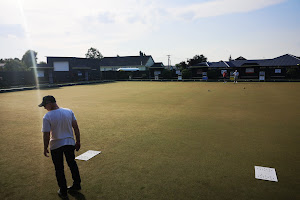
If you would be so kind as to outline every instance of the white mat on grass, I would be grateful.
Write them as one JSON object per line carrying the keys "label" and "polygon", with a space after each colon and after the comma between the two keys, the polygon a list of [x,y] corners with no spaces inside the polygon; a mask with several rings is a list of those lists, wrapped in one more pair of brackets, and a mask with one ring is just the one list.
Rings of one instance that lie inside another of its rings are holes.
{"label": "white mat on grass", "polygon": [[89,150],[88,151],[76,157],[75,159],[80,160],[82,160],[86,161],[97,155],[101,153],[101,151],[97,151]]}
{"label": "white mat on grass", "polygon": [[278,182],[277,176],[276,173],[275,168],[271,168],[265,167],[255,166],[255,178],[258,179],[271,181]]}

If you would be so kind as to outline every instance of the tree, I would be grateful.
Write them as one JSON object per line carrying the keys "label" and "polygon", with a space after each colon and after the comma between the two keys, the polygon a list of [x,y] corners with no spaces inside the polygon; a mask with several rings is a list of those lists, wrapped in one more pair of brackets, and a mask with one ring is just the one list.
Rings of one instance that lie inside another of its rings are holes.
{"label": "tree", "polygon": [[163,69],[162,73],[162,77],[165,79],[171,79],[172,77],[172,71],[171,71],[167,69]]}
{"label": "tree", "polygon": [[180,63],[175,65],[177,69],[178,67],[181,72],[183,69],[187,69],[188,66],[185,61],[184,61],[180,62]]}
{"label": "tree", "polygon": [[23,62],[22,62],[17,58],[13,59],[9,59],[7,60],[3,70],[6,71],[26,71],[26,67],[27,68]]}
{"label": "tree", "polygon": [[229,61],[232,61],[232,58],[230,54]]}
{"label": "tree", "polygon": [[196,55],[191,59],[188,60],[187,63],[188,61],[188,66],[192,66],[198,64],[198,63],[207,62],[207,58],[202,54],[200,55]]}
{"label": "tree", "polygon": [[185,79],[187,79],[191,78],[191,71],[189,69],[186,69],[182,70],[182,77]]}
{"label": "tree", "polygon": [[27,68],[28,70],[31,67],[36,66],[37,62],[37,52],[36,52],[32,50],[27,50],[23,56],[22,59],[22,61]]}
{"label": "tree", "polygon": [[97,59],[101,60],[103,57],[103,56],[99,51],[98,49],[91,47],[91,48],[87,50],[89,51],[85,54],[86,58]]}

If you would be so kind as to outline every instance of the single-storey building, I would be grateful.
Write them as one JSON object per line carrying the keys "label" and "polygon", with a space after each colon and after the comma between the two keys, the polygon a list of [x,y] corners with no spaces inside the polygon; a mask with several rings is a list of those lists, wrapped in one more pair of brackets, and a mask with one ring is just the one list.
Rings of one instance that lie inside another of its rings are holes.
{"label": "single-storey building", "polygon": [[162,62],[157,62],[159,63],[154,63],[149,69],[150,74],[150,78],[160,79],[158,78],[161,77],[162,72],[165,68],[165,67]]}
{"label": "single-storey building", "polygon": [[137,69],[134,75],[141,78],[149,78],[149,73],[145,73],[153,66],[156,66],[152,56],[143,54],[141,51],[139,56],[129,56],[105,57],[101,60],[97,59],[82,58],[74,57],[47,57],[47,64],[38,64],[36,68],[37,70],[37,76],[40,83],[49,83],[70,82],[85,81],[105,79],[118,79],[119,74],[127,79],[130,75],[126,72],[118,72],[118,69],[133,68]]}
{"label": "single-storey building", "polygon": [[243,60],[245,59],[239,60],[226,61],[212,62],[203,62],[196,65],[190,67],[192,74],[192,78],[202,78],[203,74],[207,74],[208,78],[214,79],[218,79],[222,78],[222,74],[225,69],[228,74],[232,75],[235,70],[238,70],[240,75],[239,78],[244,79],[255,79],[259,80],[282,79],[291,78],[291,76],[295,76],[299,74],[300,60],[299,58],[290,54],[286,54],[272,59],[248,60]]}
{"label": "single-storey building", "polygon": [[95,80],[100,80],[100,60],[94,59],[81,58],[71,57],[47,57],[47,64],[37,64],[37,74],[40,83],[48,83],[71,82],[84,81]]}

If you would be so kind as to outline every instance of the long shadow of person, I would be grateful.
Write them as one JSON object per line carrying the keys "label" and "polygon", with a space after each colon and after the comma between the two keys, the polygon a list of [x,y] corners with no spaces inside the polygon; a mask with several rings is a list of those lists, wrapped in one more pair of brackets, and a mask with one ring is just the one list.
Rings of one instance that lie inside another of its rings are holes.
{"label": "long shadow of person", "polygon": [[85,196],[81,193],[77,191],[71,191],[71,190],[67,192],[77,200],[86,200]]}

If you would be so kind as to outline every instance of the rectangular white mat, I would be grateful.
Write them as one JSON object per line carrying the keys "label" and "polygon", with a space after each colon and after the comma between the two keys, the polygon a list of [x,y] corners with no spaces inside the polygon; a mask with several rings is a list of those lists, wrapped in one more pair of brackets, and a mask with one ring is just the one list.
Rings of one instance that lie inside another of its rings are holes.
{"label": "rectangular white mat", "polygon": [[101,153],[101,151],[97,151],[89,150],[88,151],[76,157],[75,159],[80,160],[82,160],[86,161],[97,155]]}
{"label": "rectangular white mat", "polygon": [[271,181],[278,182],[277,176],[276,173],[275,168],[271,168],[258,166],[255,166],[255,178],[258,179]]}

